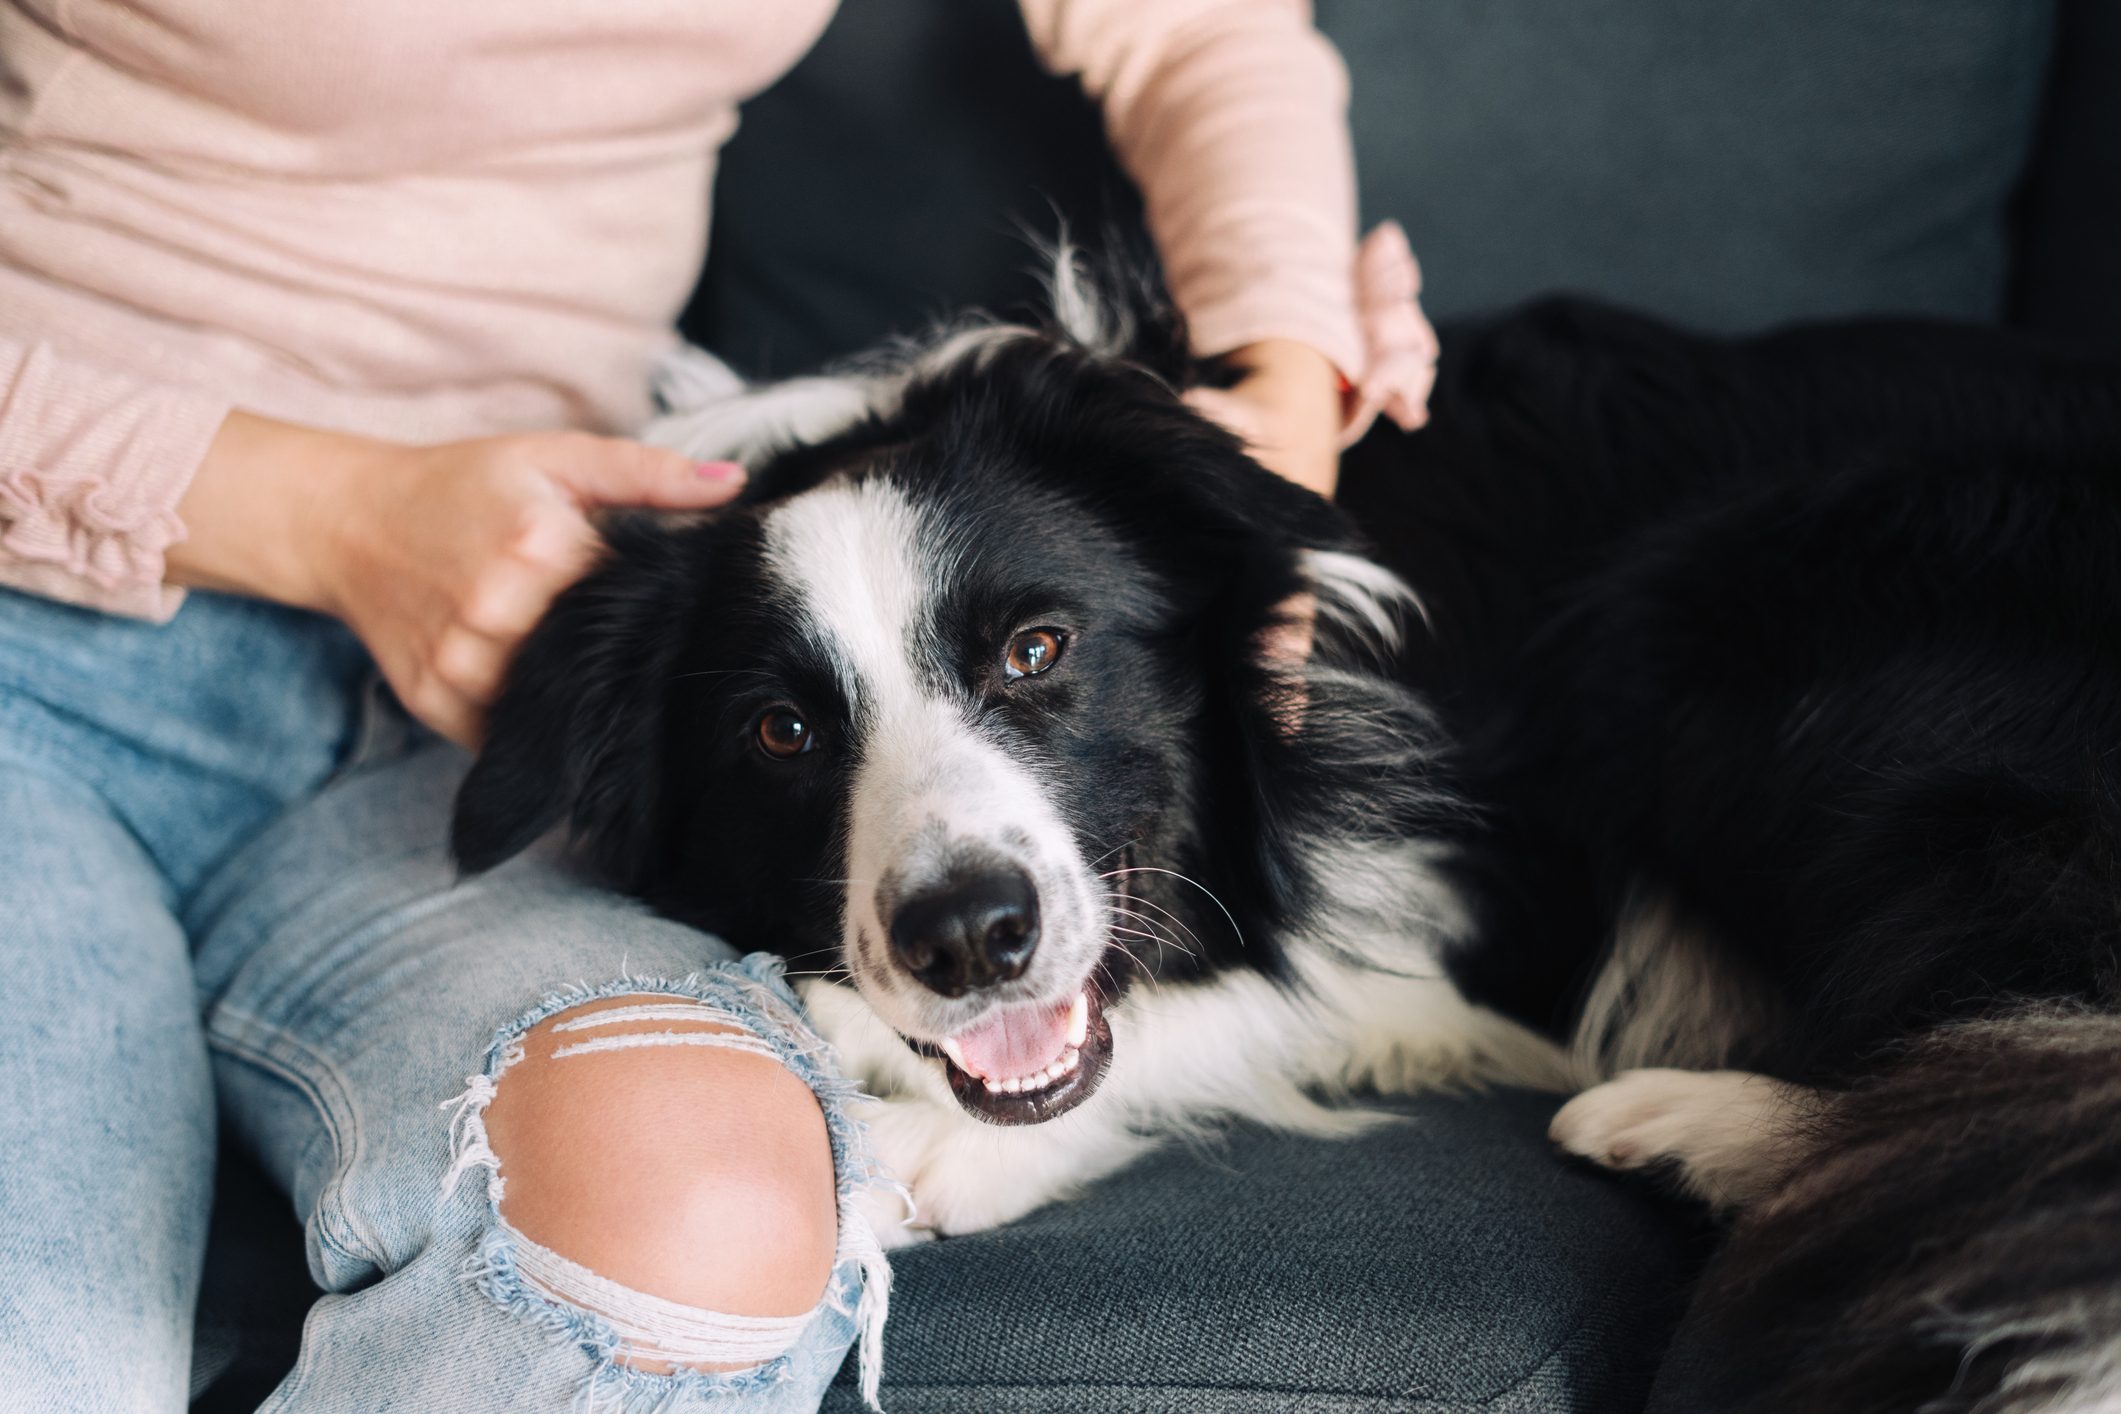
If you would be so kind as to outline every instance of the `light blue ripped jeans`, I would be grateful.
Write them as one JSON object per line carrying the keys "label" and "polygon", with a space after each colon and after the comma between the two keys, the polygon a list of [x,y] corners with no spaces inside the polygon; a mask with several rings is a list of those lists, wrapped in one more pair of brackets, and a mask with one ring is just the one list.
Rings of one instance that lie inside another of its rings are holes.
{"label": "light blue ripped jeans", "polygon": [[[842,1110],[846,1094],[773,965],[575,881],[545,851],[460,883],[443,849],[460,754],[419,735],[376,690],[365,654],[335,624],[252,602],[195,594],[169,626],[140,625],[0,591],[0,1407],[109,1413],[182,1411],[189,1397],[192,1325],[213,1176],[217,1111],[292,1196],[323,1297],[309,1314],[299,1364],[266,1407],[295,1414],[568,1410],[813,1410],[862,1325],[870,1363],[889,1276],[853,1200],[873,1178],[864,1139]],[[840,1188],[840,1251],[825,1300],[806,1319],[747,1322],[616,1291],[500,1222],[500,1168],[484,1138],[483,1111],[526,1029],[587,999],[638,994],[628,1005],[736,1026],[738,1044],[774,1057],[809,1084],[824,1107]],[[736,1373],[645,1374],[635,1363],[734,1338],[771,1359]]]}

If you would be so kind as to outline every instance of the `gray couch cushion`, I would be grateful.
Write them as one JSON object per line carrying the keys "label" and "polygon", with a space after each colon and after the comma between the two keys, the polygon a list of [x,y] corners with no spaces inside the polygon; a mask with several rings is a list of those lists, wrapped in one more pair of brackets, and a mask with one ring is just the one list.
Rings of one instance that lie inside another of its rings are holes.
{"label": "gray couch cushion", "polygon": [[[2052,27],[2054,0],[1318,0],[1319,20],[1350,62],[1366,217],[1404,219],[1426,266],[1431,311],[1444,316],[1496,307],[1559,287],[1601,295],[1693,322],[1734,329],[1802,316],[1884,309],[1994,318],[2005,295],[2008,209],[2035,131]],[[1049,230],[1056,204],[1082,227],[1131,216],[1131,195],[1100,149],[1096,119],[1073,87],[1038,73],[1011,0],[853,0],[804,64],[749,107],[719,182],[715,251],[687,327],[749,371],[793,371],[969,305],[1019,307],[1036,295],[1020,226]]]}
{"label": "gray couch cushion", "polygon": [[[1640,1409],[1679,1303],[1694,1244],[1673,1213],[1614,1180],[1563,1165],[1544,1140],[1552,1099],[1508,1093],[1479,1099],[1425,1097],[1396,1106],[1408,1120],[1351,1141],[1327,1142],[1247,1129],[1206,1150],[1168,1149],[1098,1185],[1080,1201],[1050,1207],[1006,1228],[898,1253],[882,1402],[894,1414],[1030,1414],[1063,1409],[1121,1414],[1630,1414]],[[829,1414],[859,1411],[851,1361],[824,1405]]]}

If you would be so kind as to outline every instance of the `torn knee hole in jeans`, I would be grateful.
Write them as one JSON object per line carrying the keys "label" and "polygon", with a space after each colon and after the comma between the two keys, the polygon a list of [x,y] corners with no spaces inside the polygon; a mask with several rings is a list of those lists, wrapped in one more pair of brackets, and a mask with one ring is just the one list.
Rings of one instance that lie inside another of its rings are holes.
{"label": "torn knee hole in jeans", "polygon": [[609,1326],[619,1345],[612,1358],[646,1372],[667,1374],[680,1369],[710,1370],[754,1367],[782,1355],[794,1346],[814,1316],[812,1311],[786,1317],[758,1317],[712,1311],[664,1299],[614,1282],[529,1239],[503,1223],[500,1229],[509,1237],[519,1277],[548,1299],[595,1313]]}
{"label": "torn knee hole in jeans", "polygon": [[[873,1232],[852,1198],[878,1180],[861,1135],[843,1108],[853,1091],[830,1069],[826,1054],[776,980],[748,964],[671,983],[627,978],[600,989],[577,988],[547,1001],[496,1036],[485,1071],[468,1078],[466,1090],[449,1103],[453,1160],[444,1184],[445,1199],[472,1168],[486,1168],[490,1226],[470,1275],[497,1302],[585,1345],[593,1356],[592,1376],[636,1389],[644,1382],[697,1379],[746,1384],[787,1378],[789,1354],[825,1305],[852,1318],[859,1341],[863,1394],[874,1406],[881,1363],[881,1331],[888,1305],[889,1270]],[[580,1058],[661,1048],[705,1048],[743,1053],[778,1063],[807,1085],[823,1110],[832,1151],[837,1233],[823,1300],[814,1309],[788,1316],[735,1314],[668,1299],[613,1279],[525,1235],[502,1214],[506,1180],[485,1124],[504,1073],[525,1060],[534,1044],[543,1067],[578,1064]]]}

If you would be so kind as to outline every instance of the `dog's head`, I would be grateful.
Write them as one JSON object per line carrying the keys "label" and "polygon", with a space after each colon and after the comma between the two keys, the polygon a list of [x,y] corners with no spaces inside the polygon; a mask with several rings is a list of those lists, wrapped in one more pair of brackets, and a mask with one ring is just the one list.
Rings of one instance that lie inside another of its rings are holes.
{"label": "dog's head", "polygon": [[[965,1109],[998,1123],[1036,1122],[1066,1111],[1097,1088],[1112,1044],[1104,1013],[1137,977],[1175,983],[1232,965],[1282,971],[1285,945],[1321,908],[1321,843],[1403,835],[1424,798],[1416,781],[1427,727],[1376,666],[1374,637],[1395,622],[1390,578],[1349,552],[1347,529],[1328,503],[1266,472],[1142,364],[1063,332],[991,327],[961,334],[881,372],[761,390],[698,409],[664,433],[696,455],[744,454],[755,466],[751,488],[733,508],[689,523],[638,517],[612,524],[603,566],[559,600],[520,653],[458,802],[454,847],[468,870],[497,864],[563,819],[602,875],[676,916],[814,971],[844,971],[875,1011],[919,1052],[937,1058]],[[1263,643],[1304,592],[1320,603],[1314,667],[1274,661]]]}

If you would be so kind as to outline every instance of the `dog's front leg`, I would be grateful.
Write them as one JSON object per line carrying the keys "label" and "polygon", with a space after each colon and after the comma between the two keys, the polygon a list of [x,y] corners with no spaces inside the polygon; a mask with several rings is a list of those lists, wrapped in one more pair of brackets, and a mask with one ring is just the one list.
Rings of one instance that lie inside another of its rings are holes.
{"label": "dog's front leg", "polygon": [[1012,1221],[1126,1164],[1150,1142],[1103,1113],[1094,1098],[1072,1114],[1038,1125],[996,1126],[973,1118],[957,1107],[914,1096],[868,1103],[859,1109],[885,1171],[911,1193],[913,1215],[907,1220],[901,1203],[872,1215],[887,1246],[905,1245],[928,1237],[963,1235]]}

